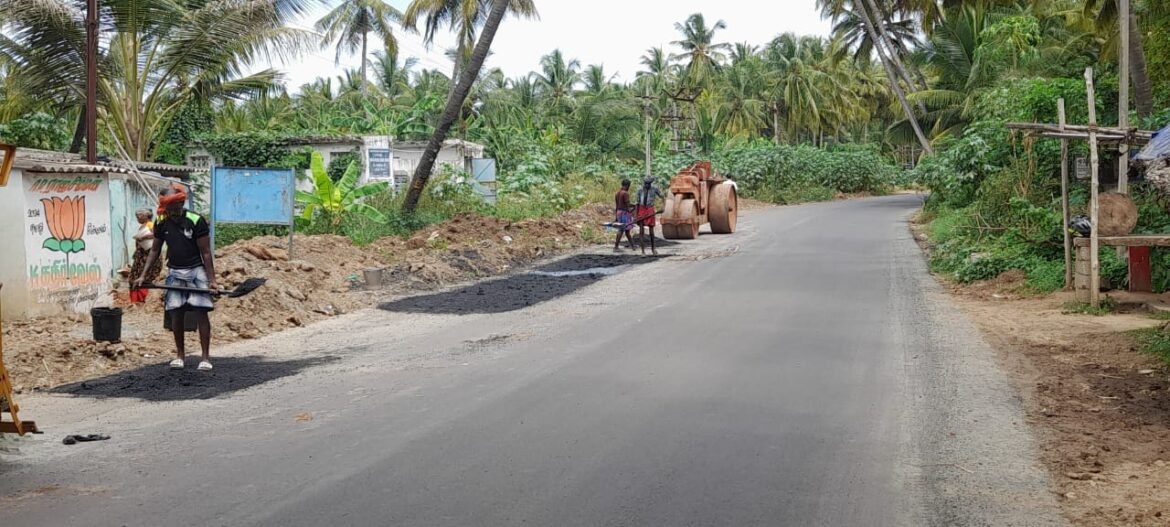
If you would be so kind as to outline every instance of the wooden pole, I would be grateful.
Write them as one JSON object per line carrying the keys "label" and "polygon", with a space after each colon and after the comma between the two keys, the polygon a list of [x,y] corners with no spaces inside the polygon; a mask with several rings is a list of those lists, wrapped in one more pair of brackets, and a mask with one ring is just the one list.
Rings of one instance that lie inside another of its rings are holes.
{"label": "wooden pole", "polygon": [[647,84],[644,91],[643,102],[644,118],[645,150],[645,177],[648,178],[652,177],[652,136],[653,132],[650,109],[651,99],[650,86]]}
{"label": "wooden pole", "polygon": [[[1072,240],[1069,229],[1070,217],[1069,194],[1069,139],[1061,139],[1061,177],[1062,227],[1064,243],[1065,273],[1065,282],[1064,286],[1066,290],[1073,286],[1073,273]],[[1065,100],[1061,98],[1057,100],[1059,124],[1063,132],[1066,125],[1066,113]]]}
{"label": "wooden pole", "polygon": [[1090,220],[1092,227],[1090,237],[1090,303],[1095,308],[1100,306],[1100,281],[1099,228],[1099,157],[1097,135],[1095,128],[1097,124],[1097,120],[1093,68],[1086,68],[1085,74],[1089,121],[1089,133],[1091,188],[1091,195],[1090,202],[1091,216]]}
{"label": "wooden pole", "polygon": [[[1123,129],[1129,129],[1130,67],[1130,15],[1130,0],[1118,0],[1119,8],[1120,41],[1119,62],[1119,127]],[[1119,146],[1118,192],[1128,194],[1128,177],[1129,163],[1128,156],[1129,146],[1128,141],[1123,141]]]}
{"label": "wooden pole", "polygon": [[93,164],[97,162],[97,152],[96,148],[97,140],[97,76],[98,22],[98,0],[87,0],[86,25],[86,96],[85,114],[86,146],[86,159],[88,163]]}

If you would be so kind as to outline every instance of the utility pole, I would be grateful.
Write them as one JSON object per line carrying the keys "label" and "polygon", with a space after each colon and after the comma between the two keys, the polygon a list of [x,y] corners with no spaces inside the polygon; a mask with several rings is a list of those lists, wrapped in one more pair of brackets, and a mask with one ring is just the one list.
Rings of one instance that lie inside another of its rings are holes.
{"label": "utility pole", "polygon": [[1120,41],[1119,60],[1120,71],[1119,102],[1119,127],[1125,131],[1127,138],[1119,144],[1119,158],[1118,191],[1123,194],[1128,194],[1129,146],[1128,137],[1129,133],[1130,63],[1130,22],[1131,12],[1130,0],[1118,0],[1119,8]]}
{"label": "utility pole", "polygon": [[644,94],[641,98],[643,101],[644,119],[645,151],[645,178],[652,178],[652,137],[653,133],[652,118],[650,110],[652,97],[651,99],[650,88],[647,84],[645,88]]}
{"label": "utility pole", "polygon": [[681,87],[678,92],[673,94],[668,94],[672,100],[669,114],[663,117],[672,130],[672,153],[694,153],[697,145],[697,131],[695,125],[695,102],[699,95]]}
{"label": "utility pole", "polygon": [[86,160],[90,165],[97,162],[97,84],[98,30],[98,0],[87,0],[86,27],[86,103],[85,108]]}

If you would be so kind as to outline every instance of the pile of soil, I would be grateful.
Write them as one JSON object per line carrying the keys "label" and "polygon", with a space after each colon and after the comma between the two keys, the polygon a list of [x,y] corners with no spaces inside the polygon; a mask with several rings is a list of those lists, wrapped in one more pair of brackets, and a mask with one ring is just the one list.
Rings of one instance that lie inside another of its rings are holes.
{"label": "pile of soil", "polygon": [[[213,345],[254,338],[376,305],[388,295],[430,290],[473,279],[496,275],[592,244],[605,244],[609,240],[598,225],[611,219],[608,206],[592,205],[556,217],[514,221],[466,214],[421,231],[408,239],[387,238],[361,248],[341,236],[295,236],[292,257],[289,261],[287,238],[262,237],[244,241],[216,250],[216,268],[221,288],[233,288],[249,277],[267,278],[266,284],[243,298],[219,300],[212,314]],[[4,359],[18,392],[39,390],[171,360],[174,342],[162,327],[163,311],[160,292],[153,292],[145,305],[129,306],[125,285],[117,291],[118,304],[124,311],[122,341],[116,344],[93,342],[88,315],[73,315],[6,323],[4,329]],[[371,291],[362,285],[363,270],[383,268],[383,287]],[[191,334],[187,340],[188,354],[198,353],[197,339]]]}

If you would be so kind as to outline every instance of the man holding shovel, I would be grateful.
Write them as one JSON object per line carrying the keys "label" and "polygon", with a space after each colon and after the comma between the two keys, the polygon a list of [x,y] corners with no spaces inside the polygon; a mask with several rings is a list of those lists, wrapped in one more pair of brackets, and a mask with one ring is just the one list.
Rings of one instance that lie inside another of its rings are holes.
{"label": "man holding shovel", "polygon": [[646,230],[648,226],[652,255],[658,255],[655,245],[656,209],[657,200],[666,196],[655,186],[653,177],[648,176],[643,179],[643,185],[637,193],[637,206],[635,212],[635,216],[639,229],[642,254],[645,255],[645,242],[647,234]]}
{"label": "man holding shovel", "polygon": [[[168,270],[165,285],[212,290],[218,289],[209,237],[209,224],[203,217],[185,209],[187,196],[185,187],[176,183],[159,198],[159,218],[155,225],[153,246],[144,265],[148,269],[160,256],[163,245],[167,246],[167,262]],[[182,369],[185,365],[185,317],[189,311],[196,320],[203,355],[197,370],[208,371],[212,369],[209,353],[211,329],[208,313],[215,308],[210,293],[168,290],[165,294],[165,309],[169,318],[175,341],[177,358],[170,363],[171,369]],[[139,278],[133,286],[143,287],[144,278]]]}

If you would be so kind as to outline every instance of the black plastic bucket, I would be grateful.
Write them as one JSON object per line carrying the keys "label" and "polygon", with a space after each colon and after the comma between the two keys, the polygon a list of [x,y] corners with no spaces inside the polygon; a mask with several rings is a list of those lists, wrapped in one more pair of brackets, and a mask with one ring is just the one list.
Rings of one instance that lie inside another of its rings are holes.
{"label": "black plastic bucket", "polygon": [[122,310],[118,308],[97,307],[90,310],[92,322],[93,336],[94,341],[115,342],[119,342],[121,338],[122,322]]}
{"label": "black plastic bucket", "polygon": [[[194,332],[198,327],[194,312],[189,310],[181,310],[184,314],[184,332]],[[163,325],[165,330],[169,331],[173,331],[173,324],[172,315],[180,311],[179,309],[175,311],[164,311],[164,321]]]}

